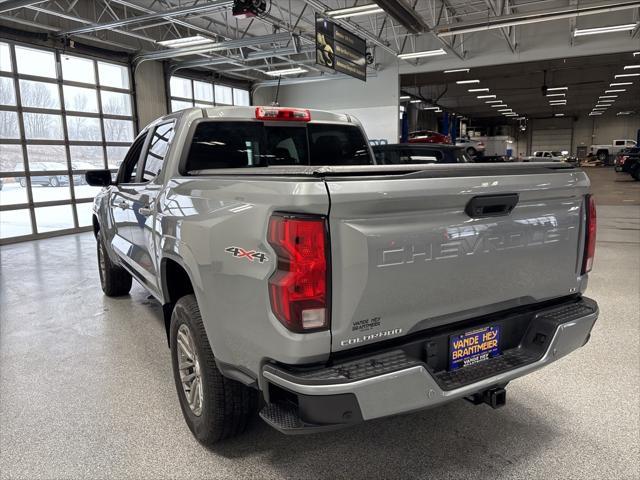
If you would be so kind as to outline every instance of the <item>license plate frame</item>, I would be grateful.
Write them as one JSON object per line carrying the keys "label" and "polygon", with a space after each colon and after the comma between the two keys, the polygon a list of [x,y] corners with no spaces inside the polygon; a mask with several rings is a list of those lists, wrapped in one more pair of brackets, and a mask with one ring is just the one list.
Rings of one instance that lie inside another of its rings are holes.
{"label": "license plate frame", "polygon": [[448,364],[449,370],[456,370],[484,362],[501,354],[500,341],[501,325],[487,325],[470,331],[456,334],[449,336],[449,347]]}

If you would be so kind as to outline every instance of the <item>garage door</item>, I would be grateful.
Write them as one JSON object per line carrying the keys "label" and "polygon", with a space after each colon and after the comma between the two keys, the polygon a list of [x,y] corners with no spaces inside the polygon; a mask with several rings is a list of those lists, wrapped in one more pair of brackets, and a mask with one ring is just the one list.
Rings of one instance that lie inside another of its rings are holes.
{"label": "garage door", "polygon": [[534,129],[532,133],[532,152],[541,150],[564,151],[571,151],[571,140],[572,134],[571,129]]}

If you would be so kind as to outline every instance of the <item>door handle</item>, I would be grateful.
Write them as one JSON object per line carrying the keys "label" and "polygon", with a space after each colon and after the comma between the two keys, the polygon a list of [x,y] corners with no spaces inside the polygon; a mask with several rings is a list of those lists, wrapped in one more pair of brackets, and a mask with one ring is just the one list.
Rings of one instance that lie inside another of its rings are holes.
{"label": "door handle", "polygon": [[503,216],[509,215],[519,201],[519,195],[516,193],[510,194],[482,195],[474,197],[466,204],[465,213],[472,218],[477,218]]}
{"label": "door handle", "polygon": [[148,216],[152,214],[153,213],[153,209],[149,206],[144,206],[146,207],[140,207],[138,210],[139,214],[144,216]]}
{"label": "door handle", "polygon": [[120,201],[117,206],[124,210],[127,210],[125,209],[129,208],[129,204],[125,201]]}

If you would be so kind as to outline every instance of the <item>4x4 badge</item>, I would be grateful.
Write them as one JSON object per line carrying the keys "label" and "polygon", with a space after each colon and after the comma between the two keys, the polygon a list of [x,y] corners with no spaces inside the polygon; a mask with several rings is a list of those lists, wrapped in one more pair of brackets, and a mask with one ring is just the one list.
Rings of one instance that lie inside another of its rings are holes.
{"label": "4x4 badge", "polygon": [[246,250],[240,247],[230,246],[225,249],[226,252],[231,253],[235,257],[239,259],[245,258],[252,262],[257,259],[261,263],[269,260],[265,253],[251,250]]}

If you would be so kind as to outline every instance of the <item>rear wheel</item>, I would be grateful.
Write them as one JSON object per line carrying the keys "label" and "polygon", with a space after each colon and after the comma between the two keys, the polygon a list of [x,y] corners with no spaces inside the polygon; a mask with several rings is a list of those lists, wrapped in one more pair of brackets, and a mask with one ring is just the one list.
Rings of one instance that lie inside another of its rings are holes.
{"label": "rear wheel", "polygon": [[467,154],[472,157],[476,155],[477,151],[472,147],[468,147],[466,151]]}
{"label": "rear wheel", "polygon": [[170,341],[174,378],[181,408],[186,422],[196,439],[204,445],[211,445],[219,441],[239,434],[245,430],[257,404],[257,391],[223,376],[216,366],[215,359],[206,334],[197,302],[194,295],[190,294],[179,299],[174,308],[171,320]]}
{"label": "rear wheel", "polygon": [[604,151],[598,151],[597,154],[597,159],[603,162],[606,162],[608,158],[608,152],[603,150]]}
{"label": "rear wheel", "polygon": [[22,188],[26,188],[27,184],[26,179],[24,178],[20,178],[19,181],[19,183]]}
{"label": "rear wheel", "polygon": [[128,294],[132,285],[132,276],[125,269],[118,265],[113,264],[109,257],[100,235],[98,233],[97,242],[97,253],[101,286],[104,294],[110,297],[122,296]]}

